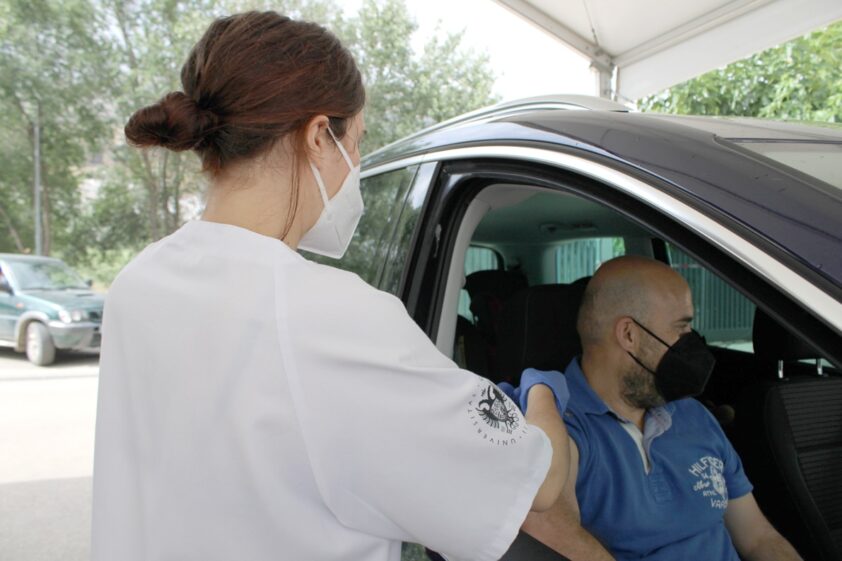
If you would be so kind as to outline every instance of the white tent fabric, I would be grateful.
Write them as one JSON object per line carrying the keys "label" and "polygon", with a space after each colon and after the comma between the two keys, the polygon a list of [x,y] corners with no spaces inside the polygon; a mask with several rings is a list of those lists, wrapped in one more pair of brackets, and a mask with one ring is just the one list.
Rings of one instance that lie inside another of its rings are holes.
{"label": "white tent fabric", "polygon": [[842,0],[626,0],[496,0],[501,4],[541,29],[563,41],[590,59],[593,66],[602,75],[600,95],[624,101],[632,101],[842,19]]}

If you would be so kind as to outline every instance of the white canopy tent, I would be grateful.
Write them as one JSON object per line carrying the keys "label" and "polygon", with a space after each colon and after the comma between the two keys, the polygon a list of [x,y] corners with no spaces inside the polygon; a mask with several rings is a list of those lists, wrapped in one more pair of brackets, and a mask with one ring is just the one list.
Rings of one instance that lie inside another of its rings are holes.
{"label": "white canopy tent", "polygon": [[831,23],[842,18],[842,0],[499,0],[495,0],[523,18],[572,47],[590,60],[599,77],[600,96],[626,102],[635,100]]}

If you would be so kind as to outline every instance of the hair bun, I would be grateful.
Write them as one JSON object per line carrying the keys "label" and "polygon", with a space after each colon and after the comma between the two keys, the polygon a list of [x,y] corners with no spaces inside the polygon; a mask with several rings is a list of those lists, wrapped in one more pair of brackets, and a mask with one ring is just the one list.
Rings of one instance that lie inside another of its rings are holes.
{"label": "hair bun", "polygon": [[161,146],[176,151],[181,151],[197,148],[206,141],[209,135],[219,128],[219,117],[211,111],[200,108],[194,100],[181,91],[168,94],[155,104],[138,110],[130,119],[125,128],[125,134],[130,143],[138,147]]}

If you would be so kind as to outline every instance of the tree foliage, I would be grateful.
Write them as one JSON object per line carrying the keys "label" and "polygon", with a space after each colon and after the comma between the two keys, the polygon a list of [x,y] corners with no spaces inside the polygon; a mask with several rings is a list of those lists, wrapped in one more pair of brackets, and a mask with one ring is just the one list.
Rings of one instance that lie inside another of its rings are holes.
{"label": "tree foliage", "polygon": [[72,170],[83,166],[89,154],[100,146],[108,131],[108,41],[101,19],[88,0],[53,2],[46,0],[4,0],[0,7],[0,164],[0,251],[27,251],[33,248],[33,221],[34,131],[37,123],[40,133],[44,250],[49,253],[53,241],[62,244],[69,244],[70,226],[79,214],[79,182]]}
{"label": "tree foliage", "polygon": [[397,0],[376,1],[365,0],[360,11],[353,19],[338,27],[339,34],[349,46],[360,64],[368,96],[366,118],[368,131],[362,149],[364,153],[380,147],[420,129],[460,114],[489,104],[497,100],[492,93],[494,77],[489,68],[487,55],[475,53],[462,47],[462,34],[439,34],[426,44],[420,54],[413,52],[409,38],[418,30],[403,1]]}
{"label": "tree foliage", "polygon": [[641,110],[683,114],[742,116],[822,122],[842,122],[842,21],[824,29],[796,39],[703,75],[638,101]]}
{"label": "tree foliage", "polygon": [[417,28],[402,0],[365,0],[359,13],[347,18],[332,0],[0,0],[0,170],[0,251],[33,251],[33,128],[36,114],[40,116],[46,249],[84,268],[112,270],[113,266],[99,267],[112,255],[124,260],[139,248],[177,229],[197,208],[204,181],[194,154],[129,148],[125,143],[121,129],[134,111],[179,88],[179,71],[191,48],[215,17],[249,9],[270,9],[323,24],[336,32],[357,58],[367,87],[366,121],[369,132],[362,148],[364,153],[431,124],[492,102],[493,77],[486,58],[463,47],[460,35],[440,35],[415,53],[410,41]]}

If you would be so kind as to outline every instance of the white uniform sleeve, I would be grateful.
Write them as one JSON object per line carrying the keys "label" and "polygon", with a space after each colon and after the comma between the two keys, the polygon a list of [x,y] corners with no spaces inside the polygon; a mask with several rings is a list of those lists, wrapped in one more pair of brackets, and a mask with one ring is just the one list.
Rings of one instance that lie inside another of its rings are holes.
{"label": "white uniform sleeve", "polygon": [[278,322],[285,367],[315,476],[326,504],[342,523],[357,530],[386,538],[414,542],[459,559],[486,561],[500,558],[512,543],[549,468],[552,451],[548,438],[538,427],[527,426],[517,407],[487,380],[461,369],[440,353],[409,316],[400,300],[364,284],[356,275],[316,266],[296,268],[279,275]]}

